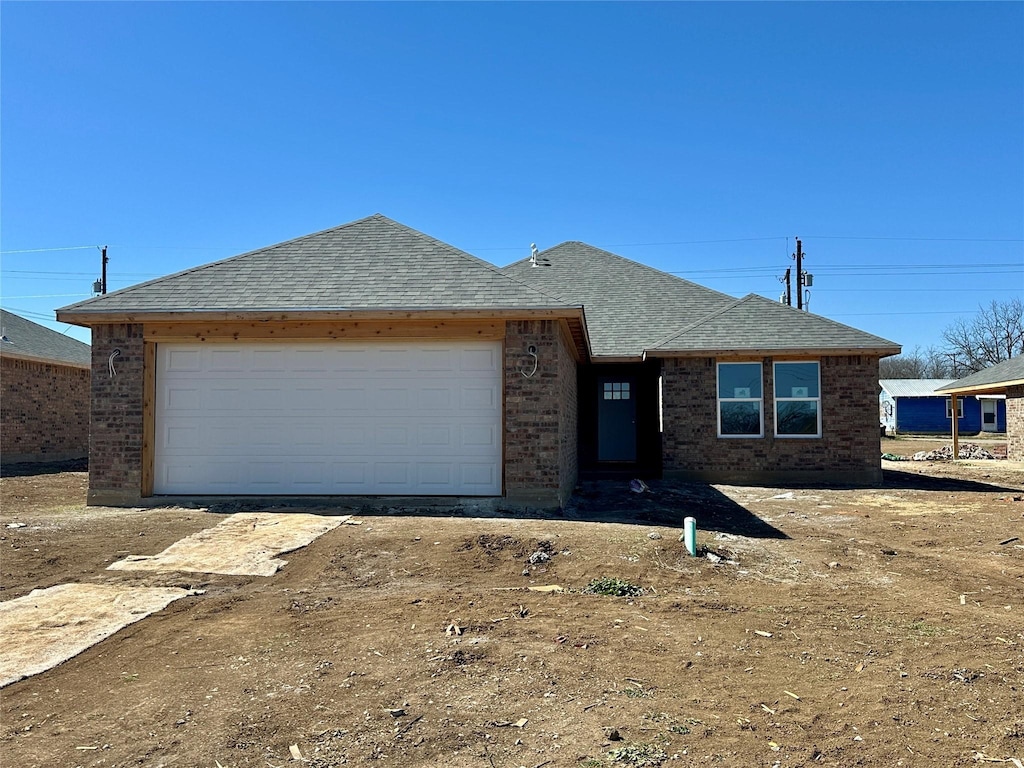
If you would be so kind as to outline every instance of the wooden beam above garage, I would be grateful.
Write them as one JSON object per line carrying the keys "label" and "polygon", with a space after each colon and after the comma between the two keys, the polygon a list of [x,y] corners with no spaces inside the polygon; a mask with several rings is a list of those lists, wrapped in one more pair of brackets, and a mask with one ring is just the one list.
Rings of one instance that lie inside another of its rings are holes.
{"label": "wooden beam above garage", "polygon": [[144,323],[144,339],[149,342],[196,342],[269,341],[367,339],[381,338],[398,339],[499,340],[505,337],[505,321],[453,320],[383,321],[379,320],[353,321],[310,321],[279,321],[215,322],[185,323],[148,322]]}

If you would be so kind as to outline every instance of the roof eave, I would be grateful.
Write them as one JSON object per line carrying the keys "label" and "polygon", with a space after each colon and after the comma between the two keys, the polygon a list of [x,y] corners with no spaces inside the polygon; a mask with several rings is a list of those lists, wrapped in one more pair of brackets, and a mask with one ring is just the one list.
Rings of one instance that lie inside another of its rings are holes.
{"label": "roof eave", "polygon": [[759,356],[779,356],[784,355],[807,356],[864,355],[883,357],[900,354],[900,347],[843,347],[821,348],[767,348],[714,348],[681,350],[649,349],[644,352],[645,357],[673,358],[684,357]]}
{"label": "roof eave", "polygon": [[1002,393],[1009,388],[1015,386],[1024,386],[1024,379],[1018,379],[986,384],[980,384],[971,386],[949,387],[936,390],[936,394],[967,394]]}
{"label": "roof eave", "polygon": [[5,358],[23,360],[27,361],[82,369],[87,370],[91,368],[91,363],[87,362],[77,362],[46,356],[36,355],[26,352],[4,349],[0,351],[0,357]]}
{"label": "roof eave", "polygon": [[230,320],[251,321],[385,319],[430,319],[456,317],[461,318],[502,318],[506,319],[529,318],[583,318],[582,306],[561,307],[544,306],[507,308],[462,308],[406,307],[344,309],[304,308],[216,309],[200,309],[178,308],[173,309],[112,311],[106,310],[57,310],[58,321],[86,327],[115,323],[224,321]]}

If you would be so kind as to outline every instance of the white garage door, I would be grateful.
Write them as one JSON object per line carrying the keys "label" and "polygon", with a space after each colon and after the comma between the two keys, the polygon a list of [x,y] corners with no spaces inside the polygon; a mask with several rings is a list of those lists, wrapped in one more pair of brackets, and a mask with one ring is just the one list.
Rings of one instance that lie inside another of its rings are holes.
{"label": "white garage door", "polygon": [[252,494],[501,495],[501,344],[497,342],[358,342],[304,343],[158,344],[157,351],[154,492],[158,494]]}

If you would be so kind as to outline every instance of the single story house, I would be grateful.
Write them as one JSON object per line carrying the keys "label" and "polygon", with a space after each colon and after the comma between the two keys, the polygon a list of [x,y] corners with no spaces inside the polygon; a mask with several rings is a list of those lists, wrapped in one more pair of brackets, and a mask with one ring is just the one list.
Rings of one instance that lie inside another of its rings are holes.
{"label": "single story house", "polygon": [[969,395],[1005,395],[1005,430],[1007,437],[1007,459],[1015,461],[1024,461],[1024,355],[1019,355],[1002,362],[940,387],[939,392],[957,400]]}
{"label": "single story house", "polygon": [[0,463],[60,461],[88,456],[91,351],[89,345],[54,331],[6,310],[0,310]]}
{"label": "single story house", "polygon": [[900,353],[898,344],[754,295],[736,299],[583,243],[566,242],[503,269],[378,214],[348,224],[143,283],[60,309],[58,319],[92,328],[93,335],[92,428],[89,501],[104,504],[133,504],[150,495],[312,495],[497,497],[510,506],[557,506],[566,502],[582,472],[742,482],[826,481],[872,483],[881,479],[877,418],[878,358]]}
{"label": "single story house", "polygon": [[[952,406],[950,397],[935,391],[952,383],[954,379],[881,379],[880,384],[880,417],[888,435],[900,433],[941,434],[950,434]],[[958,431],[962,433],[1005,432],[1006,416],[1005,395],[983,394],[957,398]]]}

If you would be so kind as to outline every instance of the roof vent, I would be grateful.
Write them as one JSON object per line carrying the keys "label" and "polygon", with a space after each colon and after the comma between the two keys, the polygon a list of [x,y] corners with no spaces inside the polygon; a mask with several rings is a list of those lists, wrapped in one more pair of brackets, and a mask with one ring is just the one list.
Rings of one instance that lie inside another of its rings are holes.
{"label": "roof vent", "polygon": [[551,262],[546,259],[539,259],[539,252],[535,243],[531,243],[531,251],[530,262],[531,268],[551,266]]}

